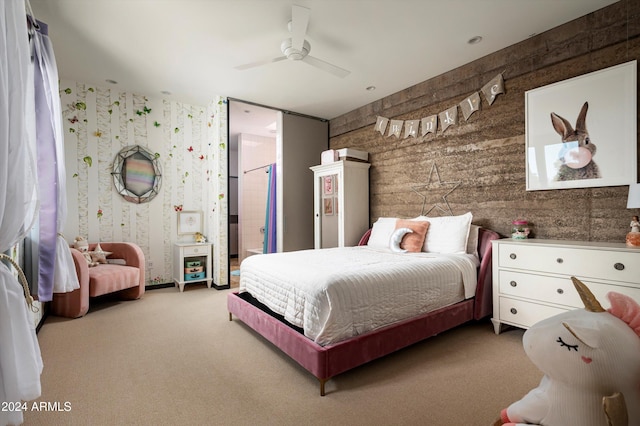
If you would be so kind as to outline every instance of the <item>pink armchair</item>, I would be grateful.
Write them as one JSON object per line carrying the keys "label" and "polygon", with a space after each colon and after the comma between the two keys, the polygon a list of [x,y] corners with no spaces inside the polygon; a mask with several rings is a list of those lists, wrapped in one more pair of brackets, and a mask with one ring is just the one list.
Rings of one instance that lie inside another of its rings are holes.
{"label": "pink armchair", "polygon": [[[83,317],[89,311],[89,298],[117,292],[120,298],[129,300],[138,299],[145,293],[145,259],[142,250],[136,245],[132,243],[120,242],[111,243],[101,242],[100,246],[106,252],[112,252],[107,258],[108,260],[121,259],[125,264],[113,263],[101,264],[89,268],[88,263],[81,252],[73,248],[71,250],[79,282],[80,288],[68,293],[54,293],[51,305],[51,314],[71,318]],[[89,244],[89,250],[93,250],[96,244]]]}

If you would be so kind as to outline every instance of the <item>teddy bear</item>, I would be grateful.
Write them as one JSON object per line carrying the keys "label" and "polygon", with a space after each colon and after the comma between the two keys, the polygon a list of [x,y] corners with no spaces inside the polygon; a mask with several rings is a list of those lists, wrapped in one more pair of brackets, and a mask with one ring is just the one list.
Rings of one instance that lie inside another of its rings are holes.
{"label": "teddy bear", "polygon": [[80,251],[87,262],[89,267],[98,266],[99,262],[92,258],[91,253],[90,255],[88,241],[81,236],[77,236],[74,240],[72,247]]}
{"label": "teddy bear", "polygon": [[206,242],[206,238],[202,233],[198,232],[196,232],[194,236],[194,239],[196,243],[204,243]]}
{"label": "teddy bear", "polygon": [[523,344],[526,354],[544,375],[538,387],[504,409],[495,425],[598,426],[640,425],[640,305],[630,297],[613,291],[606,294],[612,305],[608,311],[604,309],[586,285],[573,276],[572,280],[586,308],[561,313],[536,323],[524,333]]}

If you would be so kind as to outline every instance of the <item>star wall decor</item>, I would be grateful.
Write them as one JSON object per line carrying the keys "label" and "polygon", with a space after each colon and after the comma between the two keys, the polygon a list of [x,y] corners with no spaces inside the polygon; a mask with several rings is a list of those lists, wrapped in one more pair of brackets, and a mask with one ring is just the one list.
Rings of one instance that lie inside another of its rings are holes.
{"label": "star wall decor", "polygon": [[[426,184],[422,185],[412,186],[411,189],[423,198],[423,202],[422,206],[421,215],[426,216],[434,209],[438,209],[441,213],[445,213],[453,216],[453,213],[448,202],[446,197],[454,191],[459,186],[461,182],[443,182],[440,177],[436,164],[433,163],[429,174],[429,178]],[[451,186],[450,188],[442,197],[446,209],[438,203],[433,204],[425,213],[425,208],[427,200],[426,193],[429,189],[433,188],[432,183],[434,172],[437,178],[437,182],[433,182],[439,187]]]}

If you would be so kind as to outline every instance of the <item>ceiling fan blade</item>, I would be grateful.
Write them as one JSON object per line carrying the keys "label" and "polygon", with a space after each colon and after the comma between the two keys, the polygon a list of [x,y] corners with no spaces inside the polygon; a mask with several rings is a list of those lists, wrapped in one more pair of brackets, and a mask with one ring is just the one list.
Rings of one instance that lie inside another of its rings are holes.
{"label": "ceiling fan blade", "polygon": [[302,6],[292,5],[291,35],[292,41],[292,48],[300,51],[303,47],[309,20],[311,10]]}
{"label": "ceiling fan blade", "polygon": [[338,77],[343,78],[350,74],[350,71],[344,69],[324,61],[314,57],[308,55],[301,60],[311,65],[328,72]]}
{"label": "ceiling fan blade", "polygon": [[287,58],[286,56],[281,56],[283,57],[280,57],[258,61],[245,64],[234,67],[235,69],[240,70],[244,70],[275,62],[276,62],[288,59]]}

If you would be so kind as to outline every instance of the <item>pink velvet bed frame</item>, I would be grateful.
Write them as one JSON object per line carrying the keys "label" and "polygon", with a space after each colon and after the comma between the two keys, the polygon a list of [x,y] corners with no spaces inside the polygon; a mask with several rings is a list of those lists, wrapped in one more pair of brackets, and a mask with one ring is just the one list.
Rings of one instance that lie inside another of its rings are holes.
{"label": "pink velvet bed frame", "polygon": [[[293,328],[241,298],[236,292],[230,293],[227,299],[230,322],[233,315],[276,346],[316,377],[320,382],[320,395],[325,396],[325,383],[334,376],[405,347],[470,321],[482,319],[492,313],[492,295],[491,240],[498,239],[499,235],[492,231],[481,228],[479,232],[478,251],[481,262],[478,271],[478,279],[475,297],[444,308],[379,329],[350,339],[326,346],[320,346]],[[366,244],[368,237],[367,232],[359,244]]]}

